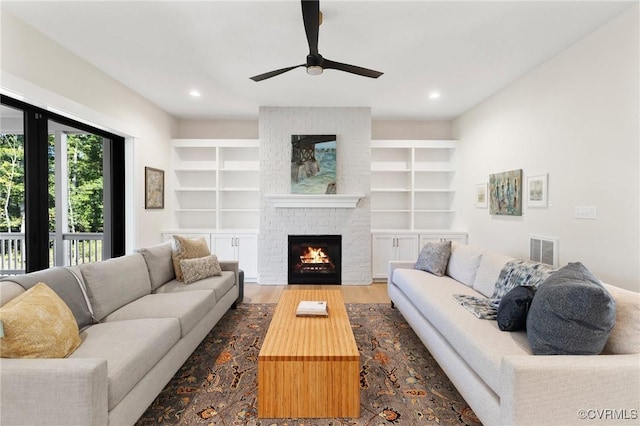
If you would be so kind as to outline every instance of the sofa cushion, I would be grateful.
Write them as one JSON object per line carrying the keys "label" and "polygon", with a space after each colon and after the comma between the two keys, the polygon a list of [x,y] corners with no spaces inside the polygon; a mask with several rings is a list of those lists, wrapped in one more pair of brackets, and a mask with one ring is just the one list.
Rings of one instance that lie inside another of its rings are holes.
{"label": "sofa cushion", "polygon": [[472,296],[481,296],[471,288],[448,277],[439,277],[414,269],[395,269],[392,280],[413,304],[448,341],[451,346],[468,362],[470,366],[498,396],[502,391],[500,374],[503,357],[507,355],[531,355],[526,332],[501,333],[498,328],[497,322],[479,319],[472,315],[454,299],[453,294],[464,294]]}
{"label": "sofa cushion", "polygon": [[193,259],[180,259],[180,266],[183,276],[183,280],[185,284],[190,284],[199,280],[213,276],[219,276],[222,272],[216,255],[211,255]]}
{"label": "sofa cushion", "polygon": [[501,300],[497,312],[496,320],[501,331],[513,331],[524,330],[526,327],[526,321],[529,308],[534,296],[534,288],[526,286],[517,286],[508,292]]}
{"label": "sofa cushion", "polygon": [[215,306],[216,302],[214,292],[210,290],[197,290],[193,291],[171,294],[152,294],[144,296],[124,306],[105,317],[104,322],[110,322],[136,319],[151,318],[176,318],[180,321],[181,333],[181,337],[187,335],[209,312]]}
{"label": "sofa cushion", "polygon": [[437,276],[443,276],[446,271],[447,264],[451,253],[451,241],[445,241],[443,242],[430,242],[424,245],[415,264],[415,268],[424,271],[429,272]]}
{"label": "sofa cushion", "polygon": [[601,353],[615,323],[616,313],[614,300],[597,278],[580,262],[570,263],[553,274],[539,286],[530,308],[527,320],[527,334],[533,353],[540,355],[584,355]]}
{"label": "sofa cushion", "polygon": [[64,358],[74,351],[81,343],[78,326],[71,311],[62,299],[44,283],[38,283],[25,292],[16,297],[0,308],[0,322],[2,326],[4,336],[0,336],[0,355],[4,358]]}
{"label": "sofa cushion", "polygon": [[447,266],[446,274],[452,278],[468,286],[472,286],[474,282],[480,263],[482,256],[483,250],[479,248],[455,242],[452,242],[451,247],[451,254]]}
{"label": "sofa cushion", "polygon": [[93,323],[91,311],[89,307],[81,284],[70,270],[64,267],[56,267],[21,275],[8,277],[3,280],[11,280],[26,289],[31,288],[37,284],[42,282],[47,284],[66,304],[71,310],[79,328],[82,328]]}
{"label": "sofa cushion", "polygon": [[182,271],[180,265],[180,260],[185,259],[193,259],[207,256],[211,254],[205,239],[201,237],[196,239],[186,238],[178,235],[174,235],[173,252],[172,251],[173,263],[177,281],[183,281]]}
{"label": "sofa cushion", "polygon": [[616,321],[605,346],[604,352],[614,354],[623,354],[640,353],[640,293],[634,292],[605,284],[603,285],[615,300],[616,308]]}
{"label": "sofa cushion", "polygon": [[180,337],[180,324],[177,318],[155,318],[113,322],[92,325],[81,333],[83,343],[69,358],[93,358],[106,359],[108,368],[108,406],[109,410],[115,407],[131,390],[167,353],[178,341]]}
{"label": "sofa cushion", "polygon": [[166,241],[166,242],[135,250],[142,255],[146,263],[150,279],[152,291],[154,290],[163,284],[175,278],[175,274],[172,257],[172,241]]}
{"label": "sofa cushion", "polygon": [[512,289],[518,286],[527,286],[536,287],[548,278],[551,273],[555,270],[552,266],[527,260],[516,259],[506,263],[501,270],[499,277],[495,284],[495,289],[492,298],[496,299],[500,299]]}
{"label": "sofa cushion", "polygon": [[99,262],[80,265],[80,269],[87,289],[87,293],[93,310],[95,319],[99,322],[107,315],[119,308],[151,292],[151,286],[146,264],[141,254],[132,254]]}
{"label": "sofa cushion", "polygon": [[220,301],[224,295],[234,287],[236,280],[235,272],[231,271],[222,271],[222,275],[206,278],[190,284],[186,284],[175,280],[170,281],[164,285],[156,289],[155,293],[172,293],[197,290],[214,290],[216,301]]}
{"label": "sofa cushion", "polygon": [[503,267],[507,262],[513,260],[513,257],[489,250],[484,250],[473,284],[473,288],[487,297],[491,297],[494,293],[495,289],[495,285],[499,277]]}

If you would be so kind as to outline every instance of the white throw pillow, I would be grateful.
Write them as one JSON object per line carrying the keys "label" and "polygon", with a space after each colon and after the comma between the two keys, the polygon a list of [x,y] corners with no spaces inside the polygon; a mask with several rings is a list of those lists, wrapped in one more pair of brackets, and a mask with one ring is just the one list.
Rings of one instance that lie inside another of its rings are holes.
{"label": "white throw pillow", "polygon": [[495,289],[495,285],[498,279],[503,266],[509,261],[514,260],[514,258],[506,255],[489,250],[484,250],[477,273],[473,284],[473,288],[487,297],[491,297],[494,293]]}
{"label": "white throw pillow", "polygon": [[451,249],[451,253],[447,267],[446,274],[452,278],[468,286],[472,286],[474,282],[481,261],[482,255],[484,250],[480,248],[463,244],[452,242]]}

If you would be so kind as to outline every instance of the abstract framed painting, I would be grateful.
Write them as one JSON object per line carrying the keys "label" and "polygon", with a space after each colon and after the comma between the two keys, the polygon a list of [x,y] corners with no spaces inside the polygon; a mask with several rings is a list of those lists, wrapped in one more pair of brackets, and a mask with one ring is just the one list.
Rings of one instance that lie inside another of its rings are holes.
{"label": "abstract framed painting", "polygon": [[523,195],[522,188],[522,177],[523,173],[522,169],[518,169],[505,172],[498,173],[490,175],[489,184],[490,213],[492,215],[522,216],[522,199]]}

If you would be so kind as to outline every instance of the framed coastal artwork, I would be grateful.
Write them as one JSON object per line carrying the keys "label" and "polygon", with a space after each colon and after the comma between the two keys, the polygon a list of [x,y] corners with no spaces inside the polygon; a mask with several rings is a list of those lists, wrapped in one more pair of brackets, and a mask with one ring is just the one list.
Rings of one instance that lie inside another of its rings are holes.
{"label": "framed coastal artwork", "polygon": [[162,170],[149,167],[145,167],[145,209],[164,209],[164,171]]}
{"label": "framed coastal artwork", "polygon": [[522,177],[523,173],[522,169],[518,169],[489,175],[489,199],[490,215],[522,216],[522,200],[523,196],[522,187]]}
{"label": "framed coastal artwork", "polygon": [[544,208],[548,206],[548,193],[547,189],[548,185],[548,173],[527,176],[527,206],[535,208]]}
{"label": "framed coastal artwork", "polygon": [[337,163],[336,152],[337,144],[336,135],[291,135],[291,142],[292,146],[291,153],[291,194],[336,194],[336,175]]}
{"label": "framed coastal artwork", "polygon": [[476,184],[475,191],[475,204],[474,202],[476,208],[488,208],[487,182],[482,183]]}

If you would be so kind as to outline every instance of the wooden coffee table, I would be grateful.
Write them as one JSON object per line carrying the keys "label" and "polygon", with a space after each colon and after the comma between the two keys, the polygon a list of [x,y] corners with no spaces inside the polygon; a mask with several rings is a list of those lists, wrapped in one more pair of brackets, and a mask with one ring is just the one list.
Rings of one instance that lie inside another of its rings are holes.
{"label": "wooden coffee table", "polygon": [[[285,290],[281,296],[258,357],[258,418],[307,418],[360,417],[359,373],[359,354],[340,290]],[[327,300],[329,317],[296,317],[295,312],[300,300]]]}

